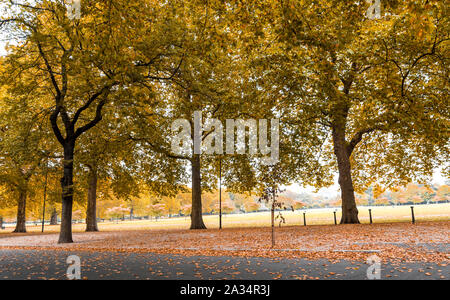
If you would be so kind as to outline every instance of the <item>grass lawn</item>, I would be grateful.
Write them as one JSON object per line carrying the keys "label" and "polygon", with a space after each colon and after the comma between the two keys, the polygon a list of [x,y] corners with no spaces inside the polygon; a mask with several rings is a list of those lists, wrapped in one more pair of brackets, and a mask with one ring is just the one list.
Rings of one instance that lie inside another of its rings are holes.
{"label": "grass lawn", "polygon": [[[133,221],[126,221],[99,223],[99,231],[105,231],[138,230],[183,229],[188,229],[190,225],[190,217],[181,217],[179,218],[161,219],[157,221],[153,220]],[[266,227],[270,226],[270,212],[259,212],[255,213],[224,215],[222,223],[224,228]],[[387,206],[371,207],[372,211],[373,223],[411,222],[411,210],[409,205],[405,206]],[[450,203],[444,204],[415,205],[414,210],[416,222],[433,221],[443,221],[450,220]],[[330,225],[334,224],[334,217],[333,213],[335,209],[327,208],[329,209],[311,209],[305,210],[307,225]],[[286,222],[285,226],[303,225],[303,210],[294,212],[290,211],[282,212]],[[213,229],[218,228],[219,218],[217,215],[204,216],[204,222],[209,229]],[[362,223],[369,223],[369,207],[359,207],[359,218]],[[41,226],[27,226],[28,233],[36,233],[41,231]],[[81,232],[85,230],[85,224],[74,224],[73,228],[74,232]],[[59,225],[57,226],[45,226],[45,232],[59,232]],[[14,228],[7,228],[4,230],[0,230],[0,234],[10,233]],[[337,209],[337,221],[339,222],[341,215],[340,209]]]}

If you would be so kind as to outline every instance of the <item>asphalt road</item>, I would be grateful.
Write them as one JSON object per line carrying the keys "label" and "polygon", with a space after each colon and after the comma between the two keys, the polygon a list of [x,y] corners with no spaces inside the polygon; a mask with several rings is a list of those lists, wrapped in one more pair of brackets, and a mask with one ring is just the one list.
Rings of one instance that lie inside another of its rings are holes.
{"label": "asphalt road", "polygon": [[[81,265],[80,270],[82,279],[96,280],[109,279],[116,280],[151,279],[162,280],[169,279],[173,280],[182,279],[190,280],[205,279],[261,280],[284,279],[367,279],[367,268],[370,266],[362,262],[341,261],[337,263],[332,263],[327,260],[284,259],[227,257],[186,257],[178,255],[170,255],[123,253],[108,252],[102,253],[53,251],[6,250],[0,250],[0,280],[28,279],[32,280],[49,279],[66,279],[66,272],[70,265],[66,261],[68,256],[77,255],[80,259]],[[381,265],[381,279],[449,279],[450,266],[443,266],[433,263],[403,263],[395,265]]]}

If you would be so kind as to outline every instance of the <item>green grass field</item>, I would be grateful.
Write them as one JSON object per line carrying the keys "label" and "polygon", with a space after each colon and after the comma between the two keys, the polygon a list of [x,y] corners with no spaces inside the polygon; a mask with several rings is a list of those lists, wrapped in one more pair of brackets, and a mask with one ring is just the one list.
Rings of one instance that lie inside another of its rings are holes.
{"label": "green grass field", "polygon": [[[189,217],[180,217],[176,218],[153,220],[108,222],[104,223],[99,223],[99,230],[104,231],[135,230],[162,229],[189,229],[190,221]],[[329,225],[334,224],[334,217],[333,213],[335,209],[330,208],[326,209],[314,209],[282,212],[283,217],[287,220],[285,226],[303,225],[303,212],[306,212],[306,219],[307,225]],[[224,228],[237,227],[265,227],[270,226],[270,212],[260,212],[256,213],[224,215],[222,223]],[[381,206],[379,207],[371,207],[373,220],[374,223],[411,222],[411,211],[410,206]],[[416,222],[450,220],[450,203],[442,204],[418,205],[414,206],[414,210]],[[217,215],[204,216],[204,222],[209,229],[218,228],[219,218]],[[362,223],[369,223],[369,207],[359,207],[359,218]],[[74,224],[73,229],[77,233],[85,230],[85,224]],[[59,232],[59,226],[45,226],[45,232]],[[40,232],[41,226],[27,226],[28,232]],[[340,209],[336,209],[337,221],[339,222],[341,215]],[[0,233],[7,233],[11,232],[13,228],[7,228],[4,230],[0,230]]]}

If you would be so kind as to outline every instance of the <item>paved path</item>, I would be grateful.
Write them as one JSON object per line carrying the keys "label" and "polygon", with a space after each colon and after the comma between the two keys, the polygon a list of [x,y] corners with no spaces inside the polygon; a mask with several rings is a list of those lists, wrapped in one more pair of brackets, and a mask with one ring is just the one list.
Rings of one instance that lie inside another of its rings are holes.
{"label": "paved path", "polygon": [[[52,251],[11,250],[0,250],[0,279],[65,279],[68,265],[65,261],[69,255],[76,255],[80,257],[81,263],[81,278],[86,279],[186,279],[188,280],[207,279],[268,280],[277,278],[282,279],[309,279],[313,278],[324,279],[367,279],[366,273],[368,265],[361,262],[342,261],[334,264],[326,260],[282,259],[229,257],[186,257],[178,255],[169,255],[122,253],[107,252],[103,253]],[[443,266],[433,263],[404,263],[399,265],[382,265],[382,279],[449,279],[450,266]]]}

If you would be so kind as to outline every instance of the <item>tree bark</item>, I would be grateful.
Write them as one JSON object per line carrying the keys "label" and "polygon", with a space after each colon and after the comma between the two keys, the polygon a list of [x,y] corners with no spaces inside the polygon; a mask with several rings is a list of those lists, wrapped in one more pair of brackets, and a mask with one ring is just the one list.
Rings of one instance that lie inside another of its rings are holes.
{"label": "tree bark", "polygon": [[57,217],[58,216],[57,213],[56,209],[54,206],[51,214],[50,223],[50,225],[56,225],[58,224]]}
{"label": "tree bark", "polygon": [[63,176],[61,180],[62,192],[62,201],[61,224],[60,233],[58,243],[73,243],[72,234],[72,218],[73,196],[73,162],[74,154],[75,142],[74,140],[71,142],[66,142],[64,145],[64,165]]}
{"label": "tree bark", "polygon": [[98,176],[97,175],[97,169],[94,167],[90,167],[90,172],[88,182],[89,186],[88,191],[88,196],[86,216],[86,232],[94,232],[98,231],[96,211],[97,189]]}
{"label": "tree bark", "polygon": [[335,126],[333,129],[333,136],[334,152],[338,162],[339,178],[339,184],[341,189],[342,207],[342,217],[340,223],[343,224],[359,224],[358,211],[356,204],[352,179],[350,159],[351,152],[350,152],[345,139],[345,126]]}
{"label": "tree bark", "polygon": [[16,227],[14,231],[12,232],[17,233],[25,233],[26,231],[26,203],[27,193],[26,189],[20,189],[19,194],[18,203],[17,216]]}
{"label": "tree bark", "polygon": [[200,172],[201,168],[200,155],[194,155],[191,161],[192,169],[192,200],[191,221],[191,225],[190,229],[206,229],[205,225],[202,218],[202,206],[201,183],[201,176]]}

